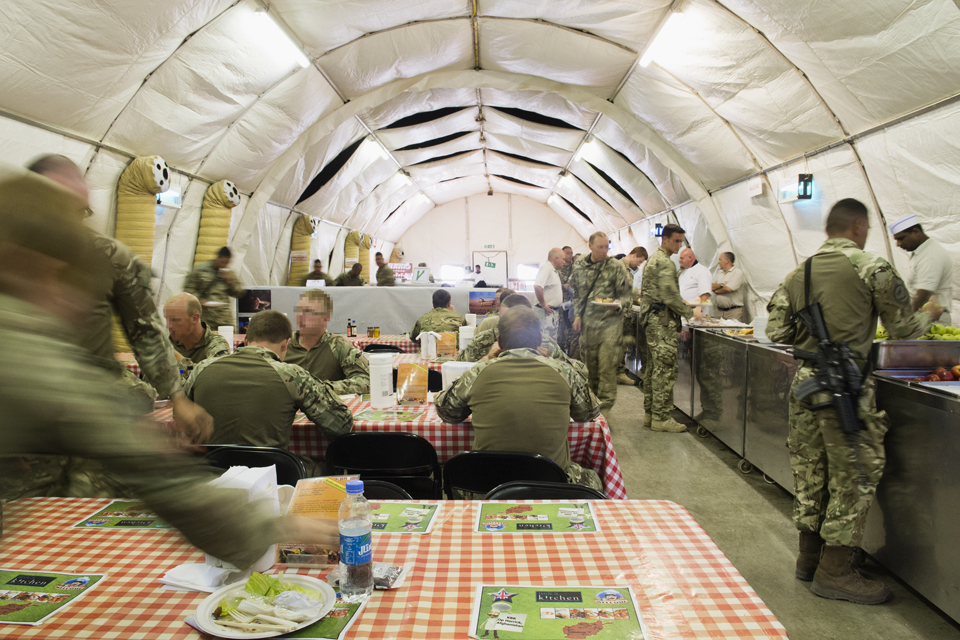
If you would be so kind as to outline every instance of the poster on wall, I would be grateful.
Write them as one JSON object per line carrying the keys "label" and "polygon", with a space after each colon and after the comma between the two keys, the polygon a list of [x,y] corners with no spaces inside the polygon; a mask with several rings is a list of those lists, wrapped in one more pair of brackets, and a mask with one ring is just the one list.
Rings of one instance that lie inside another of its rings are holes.
{"label": "poster on wall", "polygon": [[290,258],[291,264],[303,263],[307,263],[309,258],[309,251],[297,250],[295,251],[291,251]]}
{"label": "poster on wall", "polygon": [[411,281],[413,276],[413,267],[412,263],[388,263],[388,267],[392,269],[396,280],[407,282]]}
{"label": "poster on wall", "polygon": [[494,309],[496,292],[490,291],[469,291],[469,313],[479,316],[484,316]]}

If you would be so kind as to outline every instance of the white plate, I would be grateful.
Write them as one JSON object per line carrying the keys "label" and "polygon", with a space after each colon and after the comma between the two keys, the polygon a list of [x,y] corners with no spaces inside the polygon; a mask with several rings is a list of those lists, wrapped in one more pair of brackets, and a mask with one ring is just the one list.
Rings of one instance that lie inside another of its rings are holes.
{"label": "white plate", "polygon": [[323,604],[320,610],[320,615],[298,624],[294,631],[284,632],[277,631],[271,632],[244,632],[238,629],[232,629],[219,625],[214,621],[213,614],[222,599],[239,595],[244,589],[245,583],[227,586],[222,588],[208,596],[199,606],[194,616],[197,625],[205,632],[217,637],[236,639],[244,638],[248,639],[269,638],[296,631],[312,624],[327,614],[333,609],[336,599],[336,593],[327,583],[309,576],[296,574],[285,574],[284,581],[310,590],[319,591],[323,594]]}
{"label": "white plate", "polygon": [[704,302],[687,302],[687,305],[692,308],[706,306],[712,306],[712,301],[708,300]]}

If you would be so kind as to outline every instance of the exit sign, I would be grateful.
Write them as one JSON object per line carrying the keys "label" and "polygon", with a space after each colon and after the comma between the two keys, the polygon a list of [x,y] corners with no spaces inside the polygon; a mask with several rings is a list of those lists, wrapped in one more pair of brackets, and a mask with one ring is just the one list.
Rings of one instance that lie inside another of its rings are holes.
{"label": "exit sign", "polygon": [[485,262],[484,266],[490,268],[495,268],[496,266],[496,264],[492,262],[486,261],[488,262]]}
{"label": "exit sign", "polygon": [[484,248],[489,249],[493,249],[495,248],[495,244],[486,244],[485,246],[484,244]]}

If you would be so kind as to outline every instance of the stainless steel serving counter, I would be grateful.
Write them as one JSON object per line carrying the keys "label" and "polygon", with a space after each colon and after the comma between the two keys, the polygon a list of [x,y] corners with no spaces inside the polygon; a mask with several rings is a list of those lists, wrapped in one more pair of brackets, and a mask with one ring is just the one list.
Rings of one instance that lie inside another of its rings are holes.
{"label": "stainless steel serving counter", "polygon": [[693,416],[700,426],[713,434],[740,456],[744,457],[744,442],[748,365],[748,340],[729,336],[720,331],[713,330],[695,329],[693,333]]}
{"label": "stainless steel serving counter", "polygon": [[692,418],[694,414],[693,388],[694,384],[694,331],[692,327],[684,325],[678,335],[678,375],[674,390],[674,402],[676,407],[687,416]]}
{"label": "stainless steel serving counter", "polygon": [[790,387],[798,365],[791,354],[783,347],[755,343],[748,346],[748,371],[746,385],[746,412],[743,457],[769,478],[793,494],[793,481],[786,441],[789,429],[788,416],[788,399]]}

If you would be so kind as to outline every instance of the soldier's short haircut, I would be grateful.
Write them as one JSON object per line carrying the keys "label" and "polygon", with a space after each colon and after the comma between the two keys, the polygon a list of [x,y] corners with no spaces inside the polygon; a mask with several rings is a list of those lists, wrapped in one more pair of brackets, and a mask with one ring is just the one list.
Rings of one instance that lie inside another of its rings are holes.
{"label": "soldier's short haircut", "polygon": [[319,302],[323,313],[328,315],[332,313],[333,309],[333,303],[331,297],[323,291],[319,289],[311,289],[300,295],[300,300],[305,300],[313,302]]}
{"label": "soldier's short haircut", "polygon": [[432,298],[433,308],[445,308],[450,303],[451,297],[450,293],[442,289],[433,292]]}
{"label": "soldier's short haircut", "polygon": [[322,261],[320,259],[316,259],[314,262],[314,265],[318,264],[322,264]]}
{"label": "soldier's short haircut", "polygon": [[73,171],[82,173],[74,162],[65,156],[57,154],[48,154],[35,159],[26,167],[29,171],[43,175],[47,175],[51,173],[59,173]]}
{"label": "soldier's short haircut", "polygon": [[724,252],[723,255],[729,260],[731,264],[735,264],[735,254],[732,252]]}
{"label": "soldier's short haircut", "polygon": [[500,300],[502,301],[506,295],[511,295],[515,293],[512,289],[505,287],[501,287],[497,289],[496,294],[500,296]]}
{"label": "soldier's short haircut", "polygon": [[247,327],[246,340],[249,343],[253,342],[280,343],[292,337],[292,327],[288,318],[279,311],[265,310],[255,314]]}
{"label": "soldier's short haircut", "polygon": [[648,259],[649,257],[648,251],[644,247],[636,246],[629,252],[629,255],[635,255],[643,257],[644,259]]}
{"label": "soldier's short haircut", "polygon": [[502,350],[525,348],[535,349],[540,346],[542,339],[539,319],[534,310],[520,306],[510,309],[503,314],[498,323],[499,343]]}
{"label": "soldier's short haircut", "polygon": [[515,293],[501,298],[501,309],[507,309],[522,306],[532,309],[532,304],[526,296]]}
{"label": "soldier's short haircut", "polygon": [[842,233],[847,231],[859,220],[864,220],[868,218],[868,211],[865,205],[861,202],[853,198],[847,198],[839,201],[832,207],[827,217],[825,229],[826,233],[830,235]]}
{"label": "soldier's short haircut", "polygon": [[375,257],[383,257],[383,256],[382,252],[376,252]]}
{"label": "soldier's short haircut", "polygon": [[565,252],[565,251],[570,250],[572,251],[572,247],[568,246],[565,246],[560,249]]}
{"label": "soldier's short haircut", "polygon": [[187,314],[191,316],[202,314],[202,308],[198,299],[192,294],[185,292],[181,292],[168,298],[165,304],[184,302]]}
{"label": "soldier's short haircut", "polygon": [[595,241],[599,236],[607,237],[605,233],[601,231],[597,231],[592,234],[589,238],[589,244],[593,245]]}
{"label": "soldier's short haircut", "polygon": [[218,257],[225,258],[232,258],[232,253],[228,247],[224,246],[218,252]]}
{"label": "soldier's short haircut", "polygon": [[356,263],[354,263],[351,267],[351,271],[355,269],[363,270],[362,269],[362,265],[358,262]]}
{"label": "soldier's short haircut", "polygon": [[665,240],[669,238],[676,234],[686,234],[685,230],[678,225],[670,223],[664,226],[662,230],[662,236]]}

